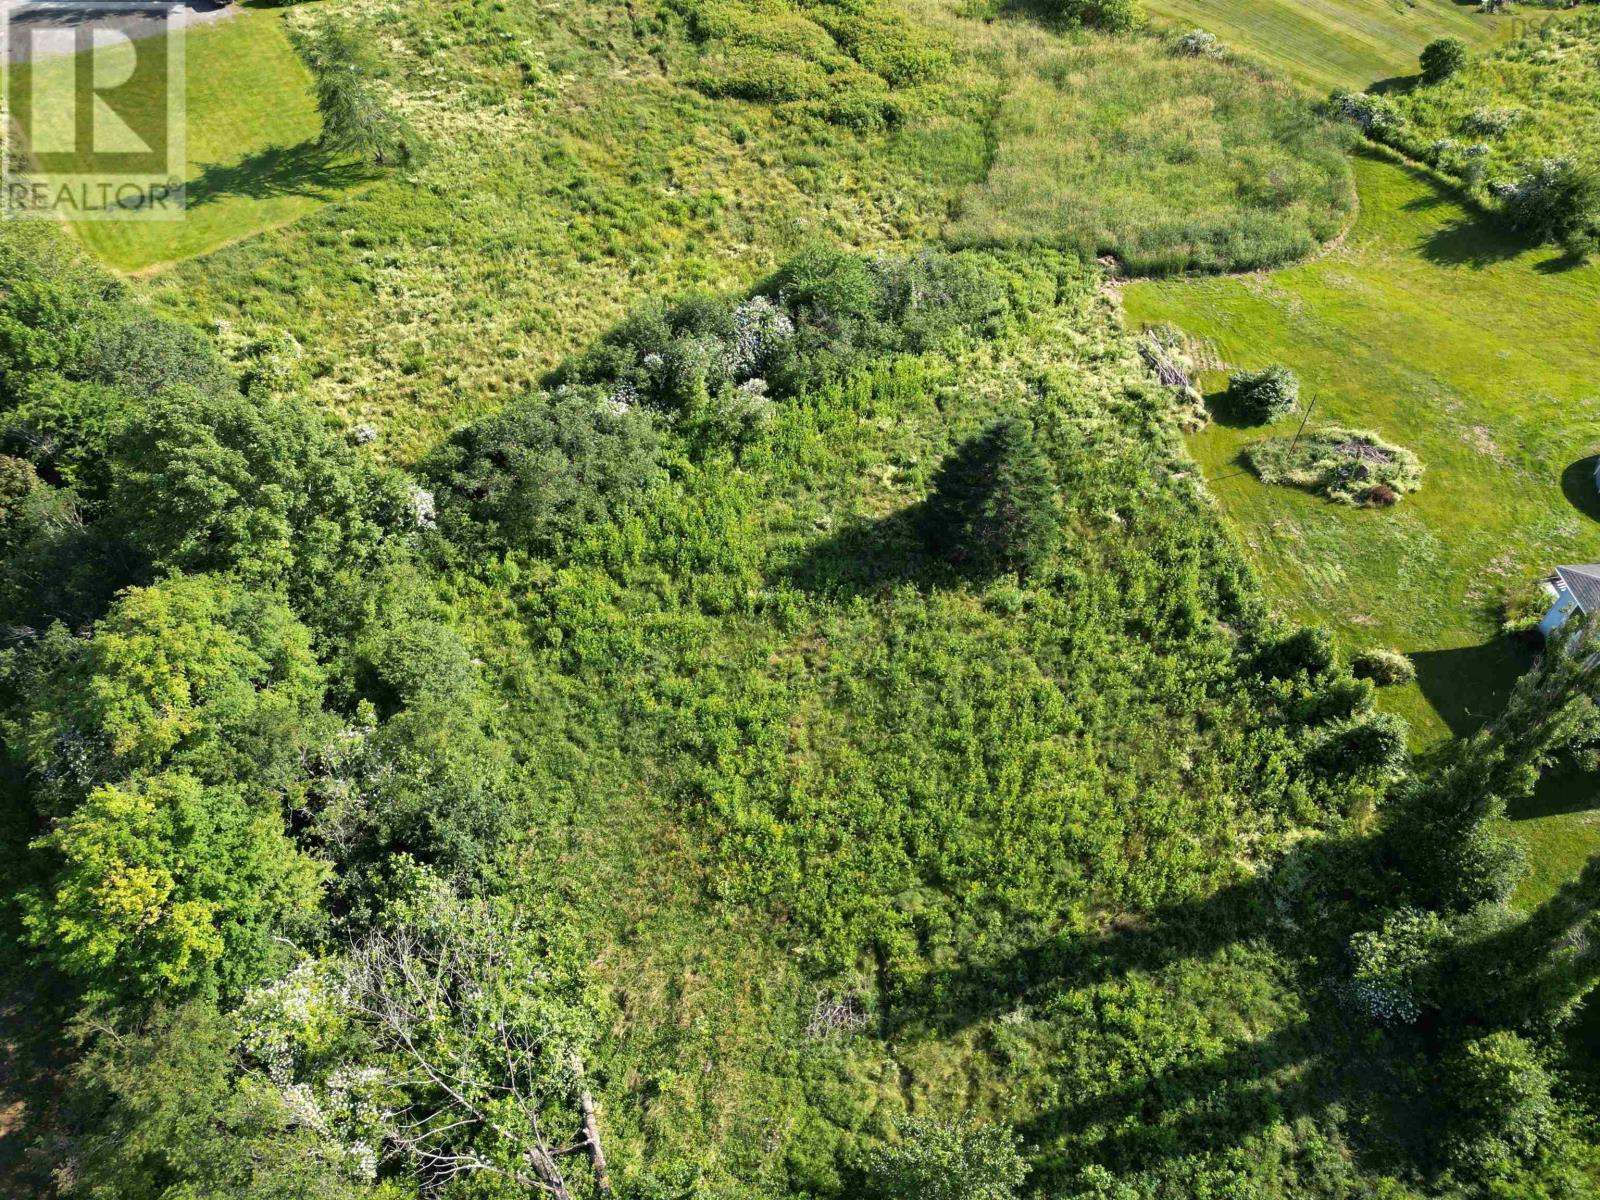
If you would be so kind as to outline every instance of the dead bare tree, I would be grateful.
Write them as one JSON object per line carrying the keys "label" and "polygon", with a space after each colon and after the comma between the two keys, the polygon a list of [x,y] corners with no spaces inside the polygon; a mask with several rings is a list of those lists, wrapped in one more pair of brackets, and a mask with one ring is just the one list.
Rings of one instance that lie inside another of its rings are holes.
{"label": "dead bare tree", "polygon": [[[353,948],[346,973],[347,999],[381,1056],[395,1065],[396,1083],[412,1100],[407,1110],[394,1114],[387,1131],[391,1152],[412,1160],[424,1181],[434,1189],[465,1173],[489,1171],[534,1193],[573,1200],[560,1161],[571,1154],[588,1153],[602,1191],[608,1187],[594,1101],[582,1082],[582,1062],[592,1018],[576,970],[555,961],[536,937],[483,902],[459,900],[441,883],[405,916]],[[580,1110],[584,1136],[576,1145],[560,1146],[546,1135],[547,1115],[575,1103]]]}

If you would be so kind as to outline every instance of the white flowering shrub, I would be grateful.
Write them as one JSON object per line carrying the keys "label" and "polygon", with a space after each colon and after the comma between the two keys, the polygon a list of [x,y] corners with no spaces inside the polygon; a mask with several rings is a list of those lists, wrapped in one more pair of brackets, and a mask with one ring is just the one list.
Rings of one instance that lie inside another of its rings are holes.
{"label": "white flowering shrub", "polygon": [[1430,982],[1433,963],[1449,938],[1449,930],[1437,913],[1407,908],[1391,914],[1380,929],[1356,934],[1349,945],[1353,966],[1349,994],[1356,1009],[1381,1024],[1402,1025],[1414,1023],[1432,1003]]}

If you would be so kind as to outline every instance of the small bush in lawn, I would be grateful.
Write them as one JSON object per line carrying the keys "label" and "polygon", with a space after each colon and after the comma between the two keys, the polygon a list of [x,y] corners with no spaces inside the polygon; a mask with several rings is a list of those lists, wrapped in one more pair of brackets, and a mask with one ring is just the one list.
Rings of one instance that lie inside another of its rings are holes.
{"label": "small bush in lawn", "polygon": [[1380,686],[1393,686],[1408,683],[1415,679],[1415,667],[1408,657],[1394,650],[1376,648],[1361,652],[1352,660],[1352,671],[1359,678],[1368,679]]}
{"label": "small bush in lawn", "polygon": [[1429,43],[1421,53],[1420,62],[1422,77],[1425,83],[1434,84],[1444,81],[1454,75],[1467,63],[1469,49],[1461,39],[1452,37],[1442,37]]}
{"label": "small bush in lawn", "polygon": [[1068,26],[1094,29],[1109,33],[1128,33],[1141,23],[1142,14],[1134,0],[1057,0],[1059,14]]}
{"label": "small bush in lawn", "polygon": [[1229,397],[1236,413],[1240,418],[1256,424],[1270,423],[1293,412],[1297,406],[1300,388],[1298,377],[1285,367],[1275,365],[1261,370],[1235,373],[1230,380]]}
{"label": "small bush in lawn", "polygon": [[1541,620],[1552,604],[1552,596],[1541,581],[1531,580],[1523,583],[1508,592],[1501,600],[1501,632],[1509,636],[1530,634],[1537,629]]}

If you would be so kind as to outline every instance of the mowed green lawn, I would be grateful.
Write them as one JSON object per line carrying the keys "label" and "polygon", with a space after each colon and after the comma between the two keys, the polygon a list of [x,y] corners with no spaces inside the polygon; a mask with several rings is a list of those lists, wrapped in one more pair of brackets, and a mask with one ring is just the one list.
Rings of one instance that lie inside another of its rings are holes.
{"label": "mowed green lawn", "polygon": [[[1508,688],[1526,664],[1526,652],[1497,634],[1499,600],[1506,589],[1564,563],[1600,560],[1600,502],[1592,476],[1600,443],[1600,266],[1572,267],[1551,249],[1522,247],[1460,204],[1454,192],[1421,172],[1371,152],[1356,161],[1363,211],[1344,244],[1316,260],[1268,275],[1136,284],[1126,290],[1127,319],[1135,325],[1167,321],[1214,340],[1225,362],[1242,368],[1282,362],[1301,373],[1314,420],[1371,429],[1418,452],[1425,466],[1423,491],[1391,510],[1358,510],[1259,482],[1241,469],[1239,451],[1267,431],[1215,423],[1189,444],[1281,612],[1331,626],[1348,649],[1390,645],[1411,654],[1420,674],[1416,685],[1387,692],[1384,703],[1410,720],[1419,745],[1474,730],[1499,711]],[[1595,780],[1570,774],[1550,782],[1525,815],[1540,874],[1529,886],[1551,888],[1600,843],[1600,825],[1579,812],[1594,801]],[[1269,432],[1293,433],[1293,417]],[[1205,381],[1215,391],[1226,382],[1220,373]]]}
{"label": "mowed green lawn", "polygon": [[[1232,48],[1322,93],[1339,88],[1361,88],[1378,80],[1417,73],[1417,54],[1433,37],[1458,35],[1470,44],[1482,45],[1511,36],[1515,18],[1510,15],[1487,15],[1458,0],[1144,0],[1151,17],[1175,27],[1202,28],[1215,34]],[[1531,12],[1535,19],[1549,14]]]}
{"label": "mowed green lawn", "polygon": [[[280,12],[243,10],[217,23],[193,27],[186,32],[188,207],[181,220],[85,220],[72,222],[73,233],[109,266],[124,272],[143,271],[203,253],[266,228],[293,221],[361,181],[364,174],[347,163],[330,160],[313,145],[320,129],[307,72],[290,45]],[[49,71],[66,77],[69,59],[45,59],[16,68],[20,72]],[[158,103],[153,88],[150,95],[121,96],[119,103]]]}

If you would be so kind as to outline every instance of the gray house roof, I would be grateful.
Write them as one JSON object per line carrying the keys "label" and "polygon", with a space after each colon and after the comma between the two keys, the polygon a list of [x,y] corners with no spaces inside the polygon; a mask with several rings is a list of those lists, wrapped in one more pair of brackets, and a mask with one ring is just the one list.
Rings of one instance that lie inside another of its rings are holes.
{"label": "gray house roof", "polygon": [[1572,595],[1579,608],[1586,613],[1600,612],[1600,564],[1560,566],[1556,567],[1556,575],[1560,585]]}

